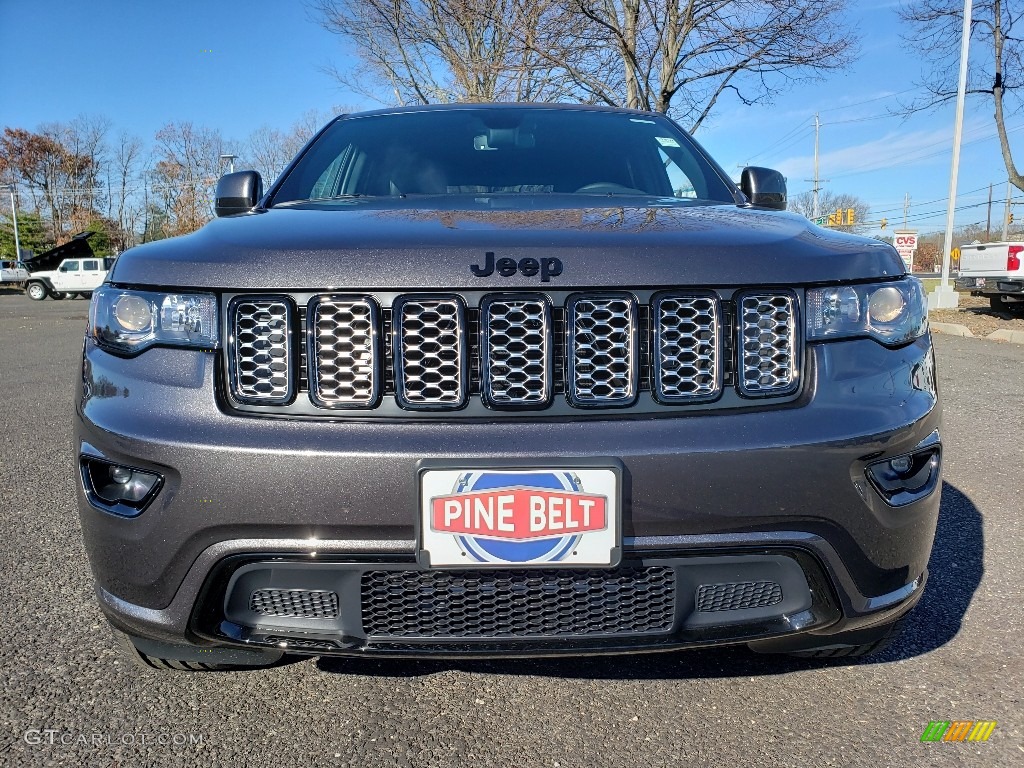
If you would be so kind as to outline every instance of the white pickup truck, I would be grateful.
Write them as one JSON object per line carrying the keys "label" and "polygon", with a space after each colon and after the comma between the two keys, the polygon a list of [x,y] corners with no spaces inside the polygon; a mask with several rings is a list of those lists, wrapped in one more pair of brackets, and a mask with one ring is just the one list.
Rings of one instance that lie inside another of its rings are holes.
{"label": "white pickup truck", "polygon": [[977,243],[960,246],[960,269],[956,285],[957,289],[970,291],[971,295],[988,297],[993,309],[1018,312],[1024,312],[1024,242],[996,242],[983,244]]}
{"label": "white pickup truck", "polygon": [[64,259],[56,270],[32,272],[28,275],[25,291],[32,300],[43,300],[48,296],[54,299],[62,299],[69,296],[73,298],[79,295],[89,299],[92,291],[100,286],[106,278],[108,267],[105,259],[97,257],[85,258]]}
{"label": "white pickup truck", "polygon": [[23,286],[28,279],[29,274],[23,263],[19,261],[2,260],[0,263],[0,286],[12,286],[19,287]]}

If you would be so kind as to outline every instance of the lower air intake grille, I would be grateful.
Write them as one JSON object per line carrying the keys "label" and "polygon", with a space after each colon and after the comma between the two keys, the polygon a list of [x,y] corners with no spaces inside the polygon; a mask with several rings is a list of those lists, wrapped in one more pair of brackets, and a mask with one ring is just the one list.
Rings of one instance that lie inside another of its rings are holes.
{"label": "lower air intake grille", "polygon": [[697,612],[712,612],[771,606],[782,601],[783,595],[779,584],[769,581],[749,582],[702,585],[698,588],[696,598]]}
{"label": "lower air intake grille", "polygon": [[267,616],[310,618],[336,618],[338,614],[338,596],[334,591],[301,590],[260,589],[253,592],[250,597],[250,610]]}
{"label": "lower air intake grille", "polygon": [[673,626],[676,584],[674,571],[668,567],[652,567],[609,570],[503,570],[462,572],[366,571],[362,581],[362,626],[368,637],[441,638],[559,637],[569,635],[631,635],[669,632]]}

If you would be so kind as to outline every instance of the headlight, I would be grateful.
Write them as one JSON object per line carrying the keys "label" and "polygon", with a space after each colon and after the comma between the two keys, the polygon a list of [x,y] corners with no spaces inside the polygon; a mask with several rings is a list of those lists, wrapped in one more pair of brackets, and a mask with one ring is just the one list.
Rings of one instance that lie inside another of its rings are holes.
{"label": "headlight", "polygon": [[208,294],[187,294],[126,290],[103,286],[93,292],[90,310],[89,333],[102,348],[125,354],[136,354],[154,345],[212,348],[217,347],[219,339],[217,321],[217,301],[215,296]]}
{"label": "headlight", "polygon": [[927,303],[920,281],[913,277],[880,284],[850,285],[811,289],[807,293],[807,340],[824,340],[862,336],[869,336],[888,346],[899,346],[922,336],[927,330]]}

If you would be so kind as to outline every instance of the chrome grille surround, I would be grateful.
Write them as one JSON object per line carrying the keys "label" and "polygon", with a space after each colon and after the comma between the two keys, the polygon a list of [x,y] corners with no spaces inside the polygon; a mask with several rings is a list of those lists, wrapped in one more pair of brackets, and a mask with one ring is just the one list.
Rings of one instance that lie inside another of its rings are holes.
{"label": "chrome grille surround", "polygon": [[307,312],[307,363],[310,400],[319,407],[331,409],[372,408],[379,402],[381,391],[379,321],[379,312],[376,302],[368,296],[324,295],[310,299]]}
{"label": "chrome grille surround", "polygon": [[722,370],[723,342],[721,307],[717,296],[710,294],[692,294],[672,293],[658,296],[653,303],[652,321],[654,328],[654,395],[660,402],[700,402],[717,398],[721,391],[723,374]]}
{"label": "chrome grille surround", "polygon": [[392,321],[396,397],[401,407],[414,410],[440,410],[461,408],[466,404],[468,393],[468,354],[466,310],[459,296],[409,296],[399,298],[393,306]]}
{"label": "chrome grille surround", "polygon": [[738,321],[737,327],[738,383],[741,394],[748,396],[782,395],[795,391],[798,385],[799,348],[797,343],[799,327],[796,306],[796,298],[792,293],[781,291],[760,291],[741,294],[737,299]]}
{"label": "chrome grille surround", "polygon": [[295,388],[293,340],[294,312],[291,300],[282,296],[248,296],[232,300],[228,310],[231,339],[229,346],[229,370],[232,395],[239,403],[268,405],[283,404],[292,400]]}
{"label": "chrome grille surround", "polygon": [[568,374],[566,384],[566,396],[571,405],[578,407],[627,407],[637,399],[639,372],[638,337],[638,311],[636,298],[630,294],[614,293],[589,293],[572,296],[568,303],[567,340]]}
{"label": "chrome grille surround", "polygon": [[547,298],[539,295],[518,294],[502,296],[490,296],[485,299],[481,312],[481,393],[485,403],[491,407],[544,407],[552,400],[553,346],[551,309]]}

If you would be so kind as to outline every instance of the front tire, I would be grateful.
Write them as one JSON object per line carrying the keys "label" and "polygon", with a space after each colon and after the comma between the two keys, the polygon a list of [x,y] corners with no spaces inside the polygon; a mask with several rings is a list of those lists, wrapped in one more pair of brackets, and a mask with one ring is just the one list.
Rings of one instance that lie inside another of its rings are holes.
{"label": "front tire", "polygon": [[55,300],[62,300],[67,298],[68,294],[63,292],[52,292],[51,297]]}
{"label": "front tire", "polygon": [[48,293],[46,288],[42,283],[36,282],[30,282],[26,288],[26,293],[30,299],[37,301],[44,300],[47,296]]}

